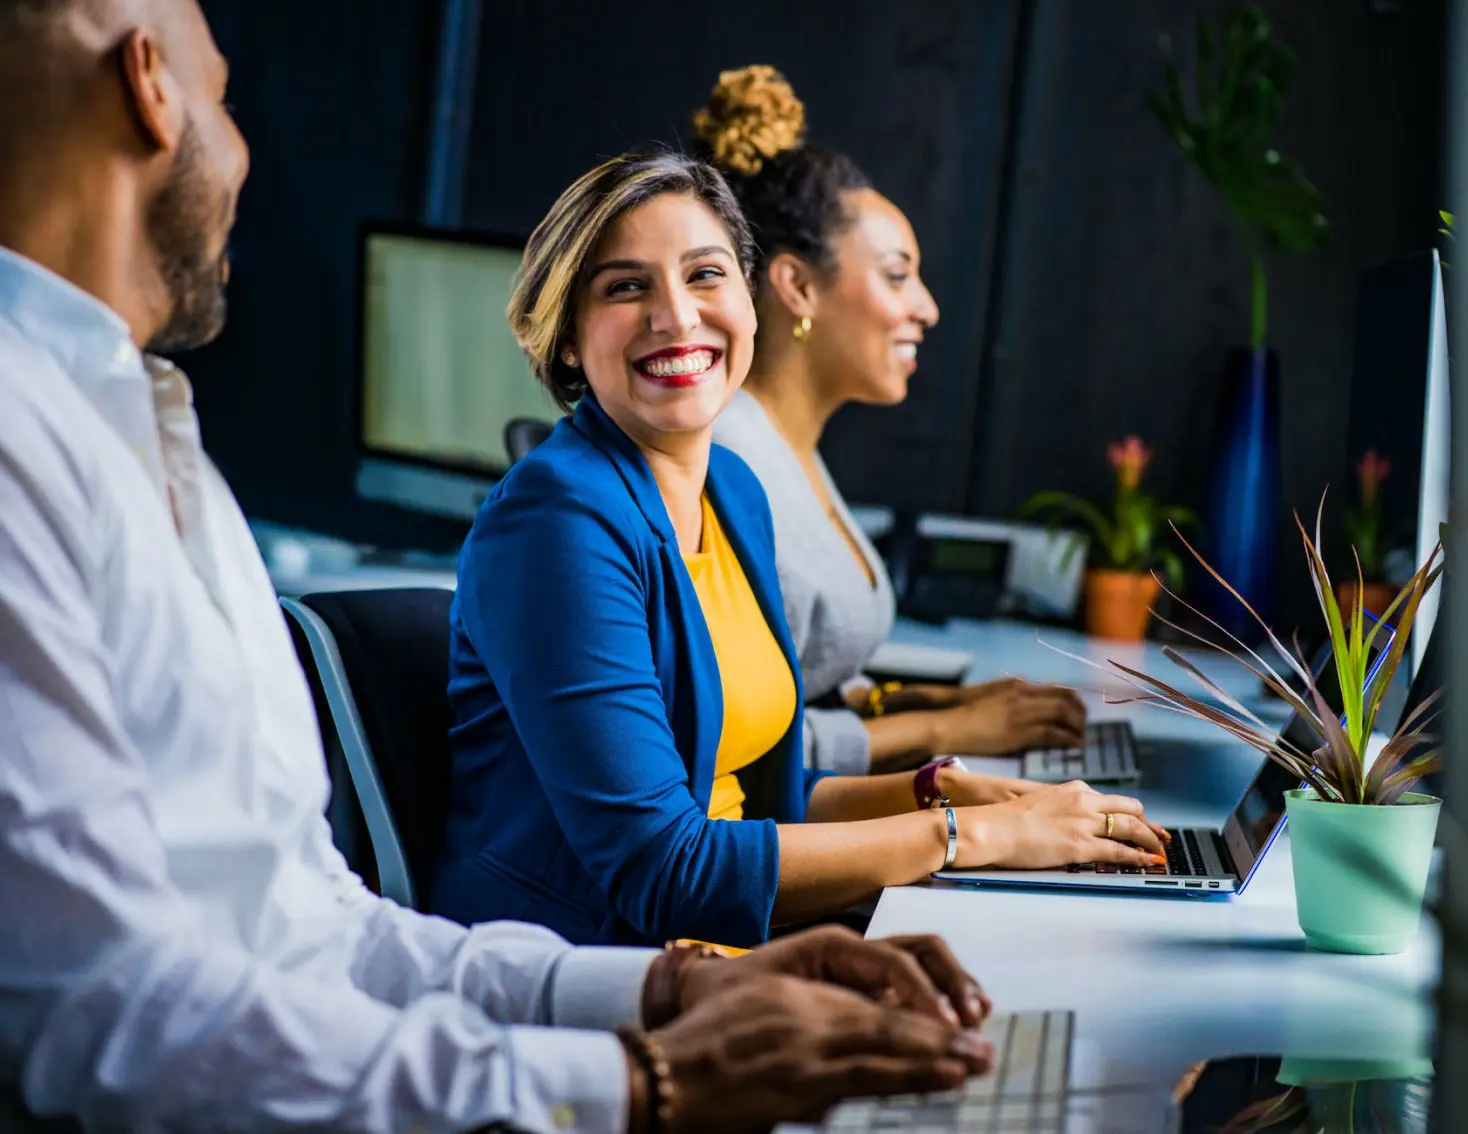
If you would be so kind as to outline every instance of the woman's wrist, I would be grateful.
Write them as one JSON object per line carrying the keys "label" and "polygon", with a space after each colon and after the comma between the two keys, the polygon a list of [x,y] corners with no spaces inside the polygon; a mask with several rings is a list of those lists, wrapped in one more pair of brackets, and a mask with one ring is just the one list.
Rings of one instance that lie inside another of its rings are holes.
{"label": "woman's wrist", "polygon": [[960,764],[956,760],[937,769],[936,776],[936,785],[940,795],[951,800],[965,800],[965,794],[961,789],[965,779],[970,774],[963,770]]}
{"label": "woman's wrist", "polygon": [[[931,849],[924,857],[925,868],[918,881],[944,868],[948,858],[948,850],[949,834],[946,807],[921,813],[929,822],[929,835],[931,842]],[[962,827],[960,823],[960,849],[962,844]]]}
{"label": "woman's wrist", "polygon": [[971,869],[995,866],[1003,859],[1001,844],[1003,833],[991,812],[992,804],[965,808],[961,814],[966,815],[966,822],[959,823],[959,858]]}
{"label": "woman's wrist", "polygon": [[903,688],[922,700],[922,707],[931,710],[940,710],[950,708],[960,703],[961,697],[961,687],[935,684],[907,685]]}
{"label": "woman's wrist", "polygon": [[952,754],[956,744],[953,738],[954,710],[947,708],[926,710],[922,715],[925,719],[928,752],[925,754],[930,758],[942,755]]}

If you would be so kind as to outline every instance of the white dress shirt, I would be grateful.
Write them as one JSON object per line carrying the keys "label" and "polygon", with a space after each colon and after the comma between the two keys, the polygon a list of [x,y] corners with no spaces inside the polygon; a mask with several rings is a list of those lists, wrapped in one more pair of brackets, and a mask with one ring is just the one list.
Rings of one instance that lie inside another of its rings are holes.
{"label": "white dress shirt", "polygon": [[35,264],[0,248],[0,1080],[40,1114],[71,1114],[92,1130],[251,1130],[456,1131],[498,1121],[526,1131],[622,1132],[627,1114],[625,1064],[620,1044],[603,1030],[636,1019],[650,952],[573,948],[543,929],[510,923],[463,929],[372,896],[335,851],[323,813],[329,790],[313,705],[264,567],[230,490],[203,452],[186,378],[167,363],[142,358],[116,313]]}

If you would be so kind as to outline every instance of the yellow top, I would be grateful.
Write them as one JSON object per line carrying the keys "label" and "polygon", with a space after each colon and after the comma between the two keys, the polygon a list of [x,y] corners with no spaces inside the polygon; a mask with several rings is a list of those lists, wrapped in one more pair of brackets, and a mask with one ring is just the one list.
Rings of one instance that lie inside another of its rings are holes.
{"label": "yellow top", "polygon": [[792,724],[796,710],[794,677],[707,496],[703,497],[703,534],[699,552],[684,556],[713,643],[723,691],[723,719],[709,810],[712,819],[741,820],[744,794],[734,773],[757,760],[777,744]]}

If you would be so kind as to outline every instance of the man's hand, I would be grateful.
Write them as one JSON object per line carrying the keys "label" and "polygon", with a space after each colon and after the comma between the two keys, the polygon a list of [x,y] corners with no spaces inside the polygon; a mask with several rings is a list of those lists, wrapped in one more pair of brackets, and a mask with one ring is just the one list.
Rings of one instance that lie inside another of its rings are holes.
{"label": "man's hand", "polygon": [[[929,1015],[883,1006],[845,989],[744,967],[749,976],[710,993],[653,1037],[667,1057],[675,1090],[669,1134],[740,1134],[766,1131],[782,1121],[817,1121],[833,1104],[848,1097],[877,1096],[954,1089],[969,1076],[987,1071],[992,1063],[992,1046]],[[710,972],[719,964],[731,973],[751,957],[699,964]],[[871,977],[888,970],[886,963],[855,961]],[[852,964],[850,951],[838,951],[841,965]]]}
{"label": "man's hand", "polygon": [[934,936],[909,936],[869,942],[845,928],[830,926],[811,930],[769,943],[740,958],[698,960],[687,963],[681,973],[680,1004],[685,1013],[707,999],[765,975],[779,974],[843,986],[876,1001],[919,1013],[950,1026],[978,1026],[992,1007],[976,980],[966,973],[942,939]]}

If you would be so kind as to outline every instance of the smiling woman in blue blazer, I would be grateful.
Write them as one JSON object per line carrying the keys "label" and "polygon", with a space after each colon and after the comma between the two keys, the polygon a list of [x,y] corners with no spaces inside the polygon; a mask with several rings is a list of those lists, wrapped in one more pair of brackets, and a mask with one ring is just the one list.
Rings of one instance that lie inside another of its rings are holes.
{"label": "smiling woman in blue blazer", "polygon": [[890,776],[829,777],[803,769],[799,669],[778,592],[770,512],[759,482],[738,457],[711,444],[712,424],[747,374],[755,334],[749,233],[726,184],[714,169],[680,155],[618,158],[590,172],[562,195],[530,240],[509,317],[534,371],[572,415],[498,484],[480,511],[461,557],[451,630],[454,777],[450,820],[431,900],[436,911],[464,922],[504,918],[537,921],[580,943],[657,942],[680,936],[745,946],[767,939],[771,926],[823,917],[889,885],[914,882],[947,863],[1042,866],[1097,858],[1143,864],[1149,856],[1121,838],[1160,849],[1136,802],[1075,787],[1016,795],[1010,784],[946,767]]}

